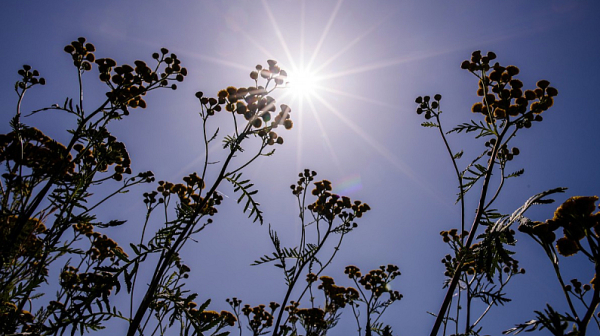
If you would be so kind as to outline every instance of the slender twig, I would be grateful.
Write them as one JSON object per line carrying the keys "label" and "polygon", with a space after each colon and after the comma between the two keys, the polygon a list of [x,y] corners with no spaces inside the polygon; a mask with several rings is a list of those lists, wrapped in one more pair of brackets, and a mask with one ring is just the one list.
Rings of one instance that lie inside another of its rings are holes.
{"label": "slender twig", "polygon": [[[594,290],[592,300],[590,303],[589,308],[583,318],[578,324],[579,330],[581,335],[585,335],[590,320],[594,314],[598,305],[600,304],[600,286],[594,286]],[[599,274],[600,270],[600,264],[596,263],[595,268],[595,275]]]}
{"label": "slender twig", "polygon": [[[488,162],[488,165],[483,183],[476,215],[472,225],[464,248],[468,250],[470,247],[476,235],[476,232],[484,212],[484,208],[488,189],[496,156],[500,147],[500,143],[502,143],[502,139],[507,132],[510,125],[507,125],[498,136],[497,142],[495,144],[492,151],[491,157]],[[462,272],[460,271],[463,265],[464,259],[463,255],[456,268],[457,270],[454,274],[449,285],[443,302],[431,332],[429,336],[436,336],[442,323],[443,317],[452,298],[455,289],[458,283],[459,278]]]}
{"label": "slender twig", "polygon": [[[288,290],[287,290],[283,301],[282,302],[282,306],[286,305],[288,301],[292,291],[296,283],[300,277],[304,268],[308,263],[308,259],[306,262],[299,264],[300,267],[296,269],[296,273],[292,281],[288,286]],[[314,251],[312,255],[314,256],[318,254],[318,253],[324,245],[324,244],[331,231],[332,222],[329,223],[329,228],[325,234],[322,240]],[[277,334],[281,321],[283,315],[284,309],[280,309],[276,322],[274,325],[273,336],[280,336]]]}
{"label": "slender twig", "polygon": [[[187,221],[183,223],[184,227],[182,233],[178,236],[176,240],[160,259],[156,267],[155,272],[149,285],[145,295],[136,312],[134,319],[132,320],[127,333],[128,336],[132,336],[136,333],[147,310],[154,297],[154,294],[173,257],[177,251],[187,239],[195,224],[194,218],[198,216],[202,210],[207,204],[226,175],[227,169],[232,159],[235,155],[237,146],[234,146],[227,157],[217,178],[203,200],[198,205]],[[236,141],[239,143],[246,135],[243,131]]]}
{"label": "slender twig", "polygon": [[440,134],[445,145],[448,153],[450,156],[457,178],[459,185],[460,196],[461,208],[461,242],[462,244],[463,237],[462,232],[466,231],[465,230],[465,214],[464,193],[463,178],[458,168],[455,156],[451,149],[444,132],[442,126],[439,115],[440,115],[441,111],[434,114],[436,118]]}
{"label": "slender twig", "polygon": [[558,259],[555,254],[552,247],[550,247],[546,244],[542,243],[544,249],[551,260],[552,261],[553,269],[561,286],[561,288],[566,299],[572,314],[575,318],[579,320],[578,314],[574,307],[569,294],[566,289],[566,286],[563,280],[559,267],[558,263]]}

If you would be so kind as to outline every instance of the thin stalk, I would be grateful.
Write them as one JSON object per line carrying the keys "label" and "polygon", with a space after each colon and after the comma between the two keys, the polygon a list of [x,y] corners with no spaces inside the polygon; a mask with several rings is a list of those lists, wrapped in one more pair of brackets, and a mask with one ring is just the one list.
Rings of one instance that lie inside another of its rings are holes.
{"label": "thin stalk", "polygon": [[[46,196],[59,177],[60,172],[64,169],[67,161],[63,161],[60,167],[55,170],[46,183],[46,184],[34,198],[32,202],[20,215],[7,241],[12,243],[4,245],[0,256],[2,263],[0,267],[3,267],[4,261],[4,257],[8,252],[14,248],[14,241],[15,243],[20,232],[21,232],[27,221],[32,215]],[[97,114],[103,110],[109,102],[108,98],[101,106],[87,117],[82,119],[74,133],[66,149],[65,153],[69,153],[78,139],[84,126]]]}
{"label": "thin stalk", "polygon": [[[578,325],[580,334],[585,336],[588,324],[590,320],[594,314],[597,307],[600,302],[600,286],[594,286],[594,289],[592,301],[590,302],[590,306],[583,318]],[[600,270],[600,264],[596,263],[595,268],[595,274],[599,274]]]}
{"label": "thin stalk", "polygon": [[[317,273],[316,276],[318,277],[332,261],[339,250],[340,247],[343,239],[343,233],[340,238],[336,247],[334,247],[334,252],[328,260],[321,268]],[[311,286],[307,286],[301,294],[298,299],[298,301],[300,301],[306,292],[307,290],[311,288]],[[312,296],[312,289],[311,291],[311,298]]]}
{"label": "thin stalk", "polygon": [[[500,143],[502,143],[502,139],[508,131],[510,125],[507,125],[498,137],[497,141],[493,148],[491,158],[489,159],[485,177],[483,183],[476,215],[472,225],[464,248],[469,249],[476,235],[476,232],[484,212],[485,202],[494,165],[496,156],[500,147]],[[438,332],[447,309],[457,285],[462,272],[460,270],[464,264],[462,258],[457,265],[457,272],[455,272],[448,287],[447,292],[431,332],[429,336],[436,336]]]}
{"label": "thin stalk", "polygon": [[580,320],[576,311],[573,304],[567,291],[566,292],[566,287],[559,269],[558,260],[554,255],[554,254],[546,244],[543,244],[544,249],[552,261],[553,268],[556,274],[558,280],[561,286],[561,288],[566,299],[572,314],[578,320]]}
{"label": "thin stalk", "polygon": [[[127,334],[128,336],[132,336],[136,333],[145,314],[153,298],[153,296],[162,278],[165,273],[172,258],[181,245],[187,238],[194,225],[194,221],[192,220],[185,224],[185,228],[174,243],[165,254],[160,259],[154,274],[143,299],[138,308],[134,318],[129,327]],[[206,205],[224,178],[229,164],[231,160],[236,152],[235,147],[233,148],[226,159],[218,176],[213,185],[203,200],[196,209],[190,218],[194,218],[198,216],[200,212]],[[246,134],[242,133],[237,141],[240,142]]]}
{"label": "thin stalk", "polygon": [[466,312],[465,327],[465,331],[467,334],[470,330],[471,326],[470,327],[471,311],[471,304],[472,300],[470,284],[468,281],[464,281],[466,282],[466,291],[467,297]]}
{"label": "thin stalk", "polygon": [[[133,298],[135,290],[135,284],[136,286],[138,272],[135,272],[132,283],[130,298],[130,310],[129,314],[130,318],[131,319],[133,315]],[[139,244],[142,245],[144,240],[145,232],[146,231],[150,216],[151,212],[153,208],[149,208],[146,214],[146,215]],[[137,265],[138,261],[136,261]]]}
{"label": "thin stalk", "polygon": [[[286,294],[282,303],[282,308],[286,305],[288,301],[292,291],[296,283],[301,275],[304,268],[309,262],[306,262],[301,264],[297,270],[296,274],[294,278],[288,287]],[[329,222],[329,228],[325,234],[323,239],[315,250],[313,256],[318,254],[328,237],[331,232],[331,228],[332,224]],[[276,322],[274,325],[273,336],[279,336],[277,333],[280,325],[284,310],[285,309],[281,309],[278,314]]]}
{"label": "thin stalk", "polygon": [[[474,329],[477,325],[485,316],[489,311],[493,305],[496,301],[495,298],[486,308],[485,310],[475,322],[471,327],[470,325],[470,330]],[[509,274],[508,278],[503,282],[502,283],[500,287],[500,291],[504,288],[512,276],[512,274]]]}
{"label": "thin stalk", "polygon": [[460,195],[461,209],[461,244],[464,236],[462,234],[465,230],[465,214],[464,193],[463,178],[458,168],[455,157],[453,153],[445,136],[439,116],[440,113],[434,113],[437,121],[439,131],[448,153],[452,161],[453,165],[459,184]]}

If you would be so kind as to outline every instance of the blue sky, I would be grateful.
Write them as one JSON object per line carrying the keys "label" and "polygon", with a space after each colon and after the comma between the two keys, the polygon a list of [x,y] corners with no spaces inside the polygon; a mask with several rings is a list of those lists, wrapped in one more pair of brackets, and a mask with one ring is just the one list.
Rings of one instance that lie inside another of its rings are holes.
{"label": "blue sky", "polygon": [[[345,187],[340,192],[369,203],[373,210],[364,217],[357,232],[349,236],[338,257],[327,273],[342,280],[344,265],[354,264],[366,270],[390,263],[398,264],[402,273],[394,285],[406,297],[386,313],[386,320],[402,335],[426,334],[434,320],[425,312],[437,310],[442,300],[443,265],[439,261],[448,251],[438,232],[459,226],[460,210],[454,203],[457,190],[451,163],[436,130],[421,128],[422,117],[415,114],[415,96],[441,94],[445,129],[476,117],[469,109],[476,100],[477,79],[459,66],[474,50],[495,51],[501,64],[519,66],[526,89],[544,78],[560,91],[552,109],[544,114],[544,121],[519,134],[513,143],[523,153],[512,162],[513,169],[525,168],[525,176],[509,181],[497,206],[503,212],[511,212],[533,194],[561,185],[570,189],[556,201],[575,195],[596,195],[600,190],[598,174],[599,112],[597,102],[598,89],[600,28],[597,20],[600,5],[594,1],[355,1],[266,1],[63,1],[4,2],[0,11],[0,40],[4,46],[0,51],[0,102],[3,112],[2,132],[6,132],[18,98],[13,90],[17,70],[25,63],[39,70],[49,83],[28,93],[23,108],[27,111],[62,102],[66,96],[76,96],[76,73],[62,47],[82,35],[97,46],[96,57],[112,57],[119,63],[131,63],[137,59],[147,59],[162,46],[177,54],[190,73],[177,91],[162,91],[149,96],[147,110],[136,110],[112,130],[128,147],[135,171],[153,170],[159,179],[175,181],[200,168],[203,150],[195,91],[214,96],[223,87],[252,85],[248,74],[257,63],[265,64],[267,59],[277,59],[284,69],[310,64],[322,78],[314,96],[302,101],[289,96],[278,101],[291,105],[295,128],[282,134],[286,141],[273,155],[250,167],[246,173],[260,190],[258,196],[266,218],[291,245],[297,233],[297,209],[289,188],[302,168],[316,169],[320,177]],[[268,266],[250,267],[250,262],[271,251],[267,227],[248,222],[230,188],[222,187],[227,197],[215,224],[185,250],[194,275],[189,287],[212,299],[216,309],[226,309],[224,298],[236,296],[253,305],[283,298],[282,276]],[[528,237],[518,236],[517,257],[529,273],[515,280],[507,290],[515,302],[491,312],[484,326],[491,335],[527,320],[547,302],[560,306],[559,288],[541,251]],[[141,193],[151,188],[143,187],[106,209],[102,216],[131,221],[117,235],[136,234],[142,220]],[[60,140],[71,119],[48,112],[25,120]],[[464,134],[449,137],[453,150],[465,149],[464,166],[483,146]],[[93,71],[85,77],[88,102],[100,101],[100,86]],[[555,205],[535,207],[528,215],[537,220],[551,218]],[[592,274],[574,266],[583,281]],[[473,209],[477,202],[474,197],[466,202]]]}

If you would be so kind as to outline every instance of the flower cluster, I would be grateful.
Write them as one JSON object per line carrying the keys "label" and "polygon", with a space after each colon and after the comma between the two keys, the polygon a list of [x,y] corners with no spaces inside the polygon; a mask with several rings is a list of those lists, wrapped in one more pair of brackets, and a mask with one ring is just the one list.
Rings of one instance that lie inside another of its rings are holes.
{"label": "flower cluster", "polygon": [[17,321],[20,326],[22,326],[22,331],[27,332],[31,330],[32,326],[31,324],[35,319],[34,315],[30,312],[26,310],[18,310],[18,307],[14,303],[6,301],[0,301],[0,327],[5,328],[10,328],[11,323]]}
{"label": "flower cluster", "polygon": [[308,336],[309,335],[321,335],[324,331],[328,329],[328,325],[326,317],[326,312],[320,308],[315,307],[311,308],[301,308],[297,310],[296,314],[299,318],[301,324],[304,328]]}
{"label": "flower cluster", "polygon": [[352,279],[357,279],[358,283],[362,285],[365,290],[371,291],[375,298],[379,298],[384,293],[389,293],[390,297],[389,301],[391,302],[399,300],[404,296],[397,291],[393,291],[389,289],[389,283],[401,274],[400,273],[398,266],[390,264],[386,266],[382,265],[379,269],[375,269],[370,271],[364,275],[359,277],[361,271],[355,266],[347,266],[345,272]]}
{"label": "flower cluster", "polygon": [[304,171],[300,173],[299,174],[299,178],[296,184],[292,184],[290,187],[292,191],[292,194],[298,196],[302,194],[308,184],[314,180],[314,177],[318,174],[314,171],[312,171],[308,169],[304,169]]}
{"label": "flower cluster", "polygon": [[[238,88],[231,86],[219,91],[216,98],[205,97],[203,92],[197,92],[196,96],[206,109],[208,117],[218,112],[222,111],[223,107],[227,111],[244,117],[255,133],[264,139],[270,145],[279,144],[283,144],[284,139],[272,130],[283,124],[285,129],[290,129],[294,126],[290,116],[291,110],[289,106],[281,103],[279,112],[273,116],[277,111],[275,99],[268,95],[272,89],[268,91],[268,86],[271,81],[275,82],[275,86],[284,84],[287,75],[285,71],[280,69],[275,60],[268,60],[269,68],[265,69],[260,65],[256,66],[257,71],[252,71],[250,76],[255,82],[255,86],[245,87]],[[258,85],[258,80],[259,76],[266,80],[265,86]]]}
{"label": "flower cluster", "polygon": [[[47,136],[37,128],[32,127],[28,127],[20,130],[11,132],[7,134],[0,134],[0,162],[5,162],[12,161],[32,169],[32,175],[40,178],[49,176],[56,175],[66,178],[74,172],[75,165],[70,154],[68,154],[65,146]],[[16,173],[6,172],[3,176],[9,184],[12,181],[18,183]]]}
{"label": "flower cluster", "polygon": [[111,177],[117,181],[123,180],[123,174],[131,174],[131,160],[124,144],[118,141],[104,129],[99,131],[91,130],[88,131],[88,136],[99,141],[94,141],[85,146],[81,143],[74,144],[73,148],[77,153],[72,163],[78,165],[82,168],[91,168],[96,166],[97,170],[103,172],[107,171],[109,167],[114,165],[114,173]]}
{"label": "flower cluster", "polygon": [[346,304],[350,303],[359,298],[359,293],[355,288],[338,286],[335,284],[334,279],[328,276],[321,276],[319,279],[321,280],[321,284],[317,287],[323,291],[327,299],[327,309],[334,311],[340,308],[344,308]]}
{"label": "flower cluster", "polygon": [[538,81],[536,89],[523,91],[523,83],[515,77],[521,72],[516,66],[510,65],[505,67],[496,62],[493,66],[490,62],[496,58],[495,53],[491,52],[484,56],[478,51],[474,51],[470,60],[464,60],[460,67],[473,73],[480,79],[477,94],[482,97],[482,101],[474,104],[471,112],[481,113],[485,116],[486,122],[491,123],[497,120],[508,120],[512,117],[518,120],[517,126],[529,128],[532,121],[541,121],[542,117],[538,115],[551,107],[558,92],[555,88],[549,86],[549,82],[545,80]]}
{"label": "flower cluster", "polygon": [[[150,90],[157,87],[169,87],[174,90],[178,87],[175,83],[169,86],[169,81],[173,81],[182,82],[187,74],[187,69],[181,66],[181,63],[176,54],[171,53],[165,48],[161,48],[161,54],[155,53],[151,56],[158,61],[157,69],[152,69],[143,61],[137,59],[134,63],[135,67],[127,64],[117,66],[116,61],[110,58],[106,58],[94,59],[89,49],[85,50],[78,50],[73,44],[79,45],[76,41],[64,48],[66,52],[71,53],[74,59],[79,59],[83,57],[87,60],[82,63],[83,70],[91,70],[91,62],[96,63],[98,67],[100,80],[106,83],[112,90],[106,93],[113,107],[123,110],[125,115],[129,114],[128,107],[135,108],[139,107],[146,108],[146,102],[142,97]],[[161,64],[166,64],[162,73],[157,73],[158,69]],[[94,47],[89,42],[85,47],[89,46]],[[82,56],[82,52],[86,52],[85,56]]]}
{"label": "flower cluster", "polygon": [[189,309],[188,313],[195,321],[199,323],[201,327],[205,327],[213,325],[219,323],[223,325],[234,326],[238,319],[230,312],[226,311],[217,312],[212,310],[208,310],[200,311],[194,307],[198,305],[194,302],[189,301],[187,305]]}
{"label": "flower cluster", "polygon": [[337,215],[344,221],[346,228],[353,228],[357,227],[357,224],[351,222],[356,218],[360,218],[363,214],[371,209],[369,205],[357,200],[352,202],[350,198],[346,196],[341,196],[332,193],[332,187],[331,182],[327,180],[325,180],[314,183],[315,187],[312,191],[312,195],[317,196],[316,201],[308,206],[309,210],[314,212],[321,216],[325,217],[328,221],[332,221]]}
{"label": "flower cluster", "polygon": [[91,273],[78,273],[79,270],[75,267],[71,266],[67,266],[62,271],[60,275],[60,284],[64,289],[72,291],[79,291],[87,293],[89,298],[102,296],[104,298],[111,294],[112,289],[116,286],[119,286],[119,282],[116,276],[109,272],[103,271],[99,271]]}
{"label": "flower cluster", "polygon": [[247,317],[249,324],[250,329],[254,331],[254,335],[260,335],[265,329],[273,326],[273,306],[270,307],[272,311],[268,312],[265,305],[260,305],[253,307],[247,304],[242,308],[242,313]]}
{"label": "flower cluster", "polygon": [[46,81],[43,77],[39,77],[40,75],[38,70],[30,70],[32,69],[30,65],[23,65],[22,69],[18,69],[18,74],[23,78],[17,82],[16,87],[23,90],[27,89],[34,85],[40,84],[41,85],[45,85]]}
{"label": "flower cluster", "polygon": [[589,257],[597,256],[600,251],[587,251],[581,243],[582,239],[588,237],[597,243],[590,247],[594,248],[600,240],[600,212],[593,213],[596,208],[595,204],[598,200],[597,196],[577,196],[567,199],[555,212],[553,218],[543,222],[524,223],[519,226],[520,231],[531,235],[535,237],[543,244],[549,245],[553,244],[556,237],[555,231],[562,227],[564,235],[556,241],[556,250],[562,255],[567,257],[575,254],[581,251]]}
{"label": "flower cluster", "polygon": [[[478,96],[482,97],[482,101],[474,104],[471,109],[473,113],[482,113],[485,117],[485,121],[489,124],[499,122],[512,122],[519,128],[530,128],[533,121],[543,121],[541,113],[549,109],[554,103],[554,97],[558,95],[558,90],[550,86],[550,82],[546,80],[538,81],[535,89],[523,91],[523,82],[516,78],[520,71],[516,66],[511,65],[504,67],[497,62],[493,64],[490,62],[496,58],[496,54],[492,52],[482,56],[481,51],[474,51],[470,60],[466,60],[461,64],[461,68],[470,71],[479,78]],[[415,101],[418,105],[417,110],[418,115],[424,113],[425,119],[431,119],[439,114],[441,95],[437,94],[432,100],[430,96],[417,97]],[[500,155],[507,157],[509,153],[504,150]]]}
{"label": "flower cluster", "polygon": [[298,319],[297,313],[299,309],[299,302],[291,300],[289,305],[285,306],[284,309],[288,314],[289,318],[287,319],[292,323],[296,323]]}
{"label": "flower cluster", "polygon": [[450,229],[452,230],[445,231],[441,231],[440,234],[443,238],[443,242],[447,243],[451,241],[458,241],[462,238],[467,237],[469,233],[467,231],[463,231],[463,233],[459,234],[457,229]]}
{"label": "flower cluster", "polygon": [[[205,183],[202,178],[195,173],[193,173],[183,178],[185,184],[181,183],[175,184],[170,182],[160,181],[158,183],[159,185],[156,190],[165,198],[169,197],[171,195],[175,195],[178,197],[180,204],[187,206],[194,209],[204,203],[205,203],[204,208],[200,211],[204,214],[214,215],[217,211],[214,205],[219,205],[223,198],[220,194],[214,193],[208,202],[204,202],[204,198],[200,196],[201,192],[205,187]],[[163,203],[164,199],[160,198],[158,202]],[[144,196],[148,199],[151,194],[147,194]],[[152,200],[156,195],[157,194],[152,194]]]}
{"label": "flower cluster", "polygon": [[92,241],[92,246],[89,252],[92,260],[97,260],[101,261],[107,258],[114,262],[117,255],[127,255],[119,245],[112,239],[105,235],[100,235],[98,234],[93,236],[96,238]]}
{"label": "flower cluster", "polygon": [[425,119],[430,119],[436,115],[436,109],[439,109],[440,105],[440,101],[443,97],[439,94],[435,94],[433,102],[430,96],[417,97],[414,102],[418,104],[417,111],[416,109],[417,114],[424,114]]}
{"label": "flower cluster", "polygon": [[[509,150],[507,143],[503,143],[499,148],[496,157],[503,162],[510,161],[514,159],[514,157],[520,154],[519,148],[513,147]],[[489,148],[487,155],[490,156],[493,154],[493,148],[496,143],[496,138],[491,138],[490,140],[485,142],[485,146]]]}
{"label": "flower cluster", "polygon": [[87,222],[81,222],[72,224],[73,229],[77,232],[77,233],[85,235],[87,237],[93,237],[91,236],[97,237],[101,235],[100,233],[94,231],[94,227],[91,223]]}
{"label": "flower cluster", "polygon": [[287,71],[283,70],[277,65],[277,61],[273,60],[267,60],[268,69],[262,67],[262,65],[256,65],[256,71],[252,71],[250,74],[250,77],[257,82],[259,76],[269,81],[273,80],[277,84],[275,85],[280,85],[287,84]]}
{"label": "flower cluster", "polygon": [[[40,236],[46,232],[46,227],[38,218],[30,218],[25,223],[16,239],[17,239],[18,244],[12,245],[18,247],[8,253],[10,253],[20,257],[35,256],[42,252],[43,241]],[[9,244],[8,239],[12,230],[13,230],[18,221],[18,217],[13,215],[0,217],[0,246],[5,246]]]}
{"label": "flower cluster", "polygon": [[[449,244],[455,253],[456,258],[448,254],[440,261],[446,268],[444,275],[452,278],[458,266],[458,260],[462,259],[462,271],[469,275],[484,274],[493,273],[494,268],[494,264],[488,262],[489,254],[490,251],[486,248],[486,241],[480,241],[473,244],[470,249],[464,249],[463,240],[469,235],[469,231],[463,231],[461,235],[456,228],[451,230],[439,232],[444,242]],[[499,266],[506,274],[521,274],[526,273],[524,269],[519,267],[518,261],[510,256],[510,253],[498,253]],[[514,230],[508,230],[497,237],[497,240],[503,241],[507,243],[514,243]]]}
{"label": "flower cluster", "polygon": [[585,293],[591,290],[591,288],[590,284],[583,284],[579,281],[577,279],[573,279],[570,281],[572,285],[565,285],[565,289],[566,291],[575,293],[577,295],[581,295],[581,296],[585,295]]}
{"label": "flower cluster", "polygon": [[83,37],[79,37],[77,40],[72,42],[68,45],[64,47],[64,51],[70,54],[72,57],[74,65],[81,70],[88,71],[92,69],[92,64],[95,60],[94,54],[93,54],[96,50],[94,45],[90,43],[86,43],[86,39]]}

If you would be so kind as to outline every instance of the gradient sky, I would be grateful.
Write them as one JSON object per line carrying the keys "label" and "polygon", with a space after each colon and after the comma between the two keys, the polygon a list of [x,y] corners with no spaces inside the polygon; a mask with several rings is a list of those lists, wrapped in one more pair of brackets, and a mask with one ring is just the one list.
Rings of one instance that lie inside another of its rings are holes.
{"label": "gradient sky", "polygon": [[[23,108],[25,112],[62,102],[66,96],[76,97],[76,72],[62,47],[82,35],[97,46],[96,57],[113,57],[119,64],[149,59],[162,46],[177,54],[190,73],[177,91],[163,90],[149,96],[147,110],[136,109],[127,119],[113,125],[113,133],[126,144],[132,158],[134,171],[153,170],[159,180],[179,181],[185,175],[201,169],[203,150],[195,91],[214,96],[223,87],[252,85],[248,75],[255,65],[276,58],[284,69],[309,64],[322,78],[313,96],[303,101],[289,97],[277,100],[291,105],[295,128],[282,134],[286,144],[278,147],[275,156],[261,160],[245,171],[260,191],[257,196],[265,213],[265,221],[278,230],[284,243],[292,244],[299,231],[294,197],[288,191],[301,169],[311,168],[340,188],[338,192],[371,204],[371,209],[344,244],[337,259],[326,272],[344,284],[343,267],[353,263],[365,271],[389,263],[398,264],[402,273],[393,286],[404,294],[404,299],[390,308],[384,318],[399,335],[423,335],[429,332],[434,319],[425,312],[437,312],[442,300],[443,265],[439,261],[448,251],[438,232],[459,226],[460,208],[454,204],[457,188],[451,163],[436,130],[419,127],[423,117],[415,114],[415,96],[442,93],[443,122],[446,129],[475,117],[469,109],[476,100],[477,79],[459,66],[475,50],[494,51],[503,65],[516,64],[521,70],[519,77],[529,89],[540,79],[546,79],[560,91],[553,108],[544,114],[544,121],[520,133],[513,143],[523,153],[510,164],[513,169],[525,168],[525,176],[509,181],[497,206],[504,213],[512,212],[531,195],[561,185],[570,189],[555,198],[560,202],[573,195],[597,195],[600,191],[599,167],[600,119],[597,101],[599,83],[600,4],[594,0],[421,1],[211,0],[181,1],[3,1],[0,12],[0,61],[0,103],[3,111],[0,132],[9,132],[8,122],[15,110],[17,97],[13,89],[19,67],[30,63],[49,83],[28,92]],[[213,298],[214,310],[226,309],[225,298],[235,296],[252,305],[281,300],[284,294],[282,276],[271,266],[249,267],[250,262],[271,251],[267,225],[252,224],[236,203],[232,189],[224,185],[225,201],[214,224],[187,247],[185,257],[192,268],[191,289],[199,292],[201,298]],[[550,303],[562,310],[558,284],[540,247],[524,235],[518,235],[517,258],[529,272],[513,281],[507,290],[514,302],[493,310],[486,319],[484,332],[494,334],[535,317],[533,311]],[[128,219],[130,224],[113,234],[118,238],[137,234],[143,219],[141,193],[152,188],[144,185],[105,209],[100,217]],[[64,129],[73,125],[68,117],[50,111],[24,120],[60,140],[65,138]],[[482,144],[474,142],[470,134],[449,137],[453,150],[465,149],[462,167],[481,151]],[[88,101],[100,101],[96,70],[85,76]],[[558,204],[534,207],[527,215],[536,220],[549,219]],[[584,281],[591,279],[593,273],[574,264],[570,270]],[[354,334],[355,327],[349,319],[333,335]],[[474,196],[466,201],[471,210],[476,205]],[[126,326],[117,324],[110,329],[121,332]]]}

